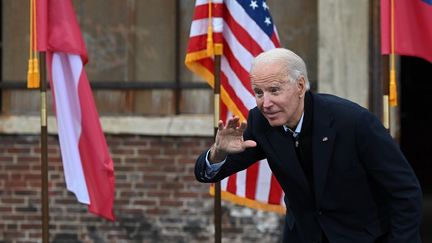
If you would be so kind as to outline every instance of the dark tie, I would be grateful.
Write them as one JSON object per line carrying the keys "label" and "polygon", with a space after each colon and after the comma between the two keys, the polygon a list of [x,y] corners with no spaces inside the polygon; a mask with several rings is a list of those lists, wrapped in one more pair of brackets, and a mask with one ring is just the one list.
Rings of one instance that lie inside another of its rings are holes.
{"label": "dark tie", "polygon": [[294,141],[295,148],[298,149],[299,145],[299,137],[300,133],[293,132],[292,134]]}
{"label": "dark tie", "polygon": [[290,136],[292,138],[296,154],[298,159],[301,164],[302,162],[302,158],[301,158],[299,145],[300,145],[299,141],[300,133],[297,133],[288,128],[286,131],[289,137]]}

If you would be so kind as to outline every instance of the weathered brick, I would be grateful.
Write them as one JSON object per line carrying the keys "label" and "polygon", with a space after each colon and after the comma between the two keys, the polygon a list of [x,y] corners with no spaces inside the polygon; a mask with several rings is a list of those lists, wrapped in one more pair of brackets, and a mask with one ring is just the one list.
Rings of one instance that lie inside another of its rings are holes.
{"label": "weathered brick", "polygon": [[21,224],[20,228],[23,230],[36,229],[40,227],[40,225],[38,224],[34,224],[24,223],[22,224]]}
{"label": "weathered brick", "polygon": [[14,161],[14,157],[13,156],[5,155],[0,155],[0,162],[4,163],[5,162],[12,162]]}
{"label": "weathered brick", "polygon": [[[90,213],[86,205],[78,203],[74,194],[66,190],[57,136],[49,136],[49,203],[50,225],[50,242],[80,242],[84,243],[109,242],[211,242],[213,233],[213,198],[208,194],[209,185],[196,182],[194,175],[194,164],[197,155],[211,145],[213,138],[177,137],[164,137],[129,135],[108,135],[107,140],[115,167],[116,185],[114,211],[118,220],[112,223]],[[41,235],[40,154],[39,136],[6,136],[0,135],[0,198],[0,243],[4,239],[8,243],[26,242],[33,243],[40,242]],[[248,235],[248,240],[260,242],[276,242],[281,231],[279,225],[261,234],[257,229],[258,222],[266,220],[259,214],[241,216],[241,209],[235,218],[228,213],[238,211],[238,207],[231,204],[224,204],[224,242],[242,242],[241,235]],[[279,224],[283,225],[282,219]]]}
{"label": "weathered brick", "polygon": [[174,194],[175,198],[198,198],[199,194],[195,192],[175,192]]}
{"label": "weathered brick", "polygon": [[170,190],[168,189],[175,190],[181,189],[185,186],[183,184],[177,183],[162,183],[161,185],[161,189],[166,190]]}
{"label": "weathered brick", "polygon": [[140,190],[151,189],[157,189],[159,188],[159,184],[157,184],[157,182],[148,181],[144,183],[136,183],[135,186],[136,189],[142,189]]}
{"label": "weathered brick", "polygon": [[[59,152],[57,148],[52,148],[54,147],[50,146],[49,147],[47,150],[47,151],[49,155],[52,154],[58,154]],[[41,152],[41,148],[39,147],[35,147],[34,149],[33,147],[33,152],[36,154],[40,154]]]}
{"label": "weathered brick", "polygon": [[176,207],[184,205],[182,204],[184,203],[180,200],[161,200],[160,203],[161,206],[169,206]]}
{"label": "weathered brick", "polygon": [[149,155],[147,156],[159,155],[161,154],[161,150],[157,148],[152,147],[147,149],[146,148],[142,149],[137,149],[138,156],[139,155]]}
{"label": "weathered brick", "polygon": [[9,230],[3,233],[5,239],[17,239],[21,237],[23,237],[26,235],[22,232],[11,230]]}
{"label": "weathered brick", "polygon": [[149,208],[145,210],[145,213],[152,215],[161,215],[169,213],[167,209],[163,209],[158,207],[156,208]]}
{"label": "weathered brick", "polygon": [[29,155],[23,156],[19,156],[17,157],[17,161],[18,163],[22,163],[39,162],[40,160],[40,158],[37,153],[35,156],[27,156]]}
{"label": "weathered brick", "polygon": [[152,174],[154,175],[146,175],[146,173],[143,177],[144,184],[146,182],[154,182],[152,181],[160,182],[165,181],[167,177],[165,174],[158,175]]}
{"label": "weathered brick", "polygon": [[23,213],[18,213],[14,211],[13,213],[15,214],[4,214],[2,217],[4,221],[10,223],[7,221],[14,222],[21,222],[25,221],[25,216],[24,218]]}
{"label": "weathered brick", "polygon": [[28,146],[27,148],[11,147],[13,148],[9,148],[5,151],[8,153],[15,154],[28,154],[32,151],[31,150]]}
{"label": "weathered brick", "polygon": [[11,204],[15,205],[18,204],[22,204],[26,201],[22,198],[1,198],[0,200],[2,203],[3,204]]}
{"label": "weathered brick", "polygon": [[131,156],[135,154],[136,150],[132,148],[118,148],[116,149],[112,149],[110,150],[112,154],[113,153],[119,155],[127,155]]}
{"label": "weathered brick", "polygon": [[157,202],[156,200],[135,200],[135,204],[137,205],[148,206],[154,206],[158,203]]}
{"label": "weathered brick", "polygon": [[14,230],[18,229],[18,225],[16,224],[6,224],[4,228],[10,230]]}
{"label": "weathered brick", "polygon": [[172,194],[170,192],[162,191],[149,191],[147,194],[148,197],[165,198],[168,197]]}
{"label": "weathered brick", "polygon": [[[29,168],[28,164],[8,164],[10,165],[5,165],[5,168],[4,169],[8,171],[29,171],[30,167]],[[21,175],[17,175],[15,176],[19,176]]]}

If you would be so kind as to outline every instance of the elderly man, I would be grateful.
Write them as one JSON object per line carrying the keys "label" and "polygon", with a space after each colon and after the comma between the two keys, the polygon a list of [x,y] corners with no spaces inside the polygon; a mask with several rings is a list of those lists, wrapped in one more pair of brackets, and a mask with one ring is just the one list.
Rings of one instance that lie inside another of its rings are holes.
{"label": "elderly man", "polygon": [[421,242],[419,234],[422,194],[417,178],[405,157],[376,117],[365,109],[354,103],[332,95],[310,93],[305,63],[301,58],[290,50],[279,48],[262,53],[254,59],[250,73],[251,84],[255,95],[257,107],[249,111],[247,124],[234,117],[228,120],[226,124],[220,121],[214,145],[198,157],[195,169],[196,179],[202,182],[215,182],[246,168],[256,161],[267,158],[270,167],[285,192],[285,203],[287,207],[286,222],[284,229],[284,242],[291,243],[299,242],[366,243],[382,242],[397,243],[412,243]]}

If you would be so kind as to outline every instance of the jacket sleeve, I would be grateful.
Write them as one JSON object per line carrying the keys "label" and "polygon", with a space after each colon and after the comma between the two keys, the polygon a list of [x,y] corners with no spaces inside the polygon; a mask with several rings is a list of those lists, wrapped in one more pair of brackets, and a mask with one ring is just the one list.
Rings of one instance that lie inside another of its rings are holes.
{"label": "jacket sleeve", "polygon": [[383,206],[388,213],[390,225],[390,229],[387,242],[398,243],[404,243],[409,242],[413,243],[420,242],[419,227],[421,219],[422,205],[422,194],[420,186],[415,173],[397,145],[378,119],[371,112],[364,111],[361,115],[356,125],[356,142],[361,160],[367,171],[371,186],[374,190],[378,191],[382,198]]}

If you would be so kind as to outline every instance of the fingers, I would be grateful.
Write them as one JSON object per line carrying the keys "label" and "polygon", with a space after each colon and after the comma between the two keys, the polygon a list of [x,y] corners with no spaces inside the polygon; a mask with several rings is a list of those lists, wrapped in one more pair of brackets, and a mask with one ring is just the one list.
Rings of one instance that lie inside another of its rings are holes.
{"label": "fingers", "polygon": [[218,130],[222,130],[224,128],[224,124],[222,120],[219,120],[218,125]]}
{"label": "fingers", "polygon": [[241,123],[239,129],[244,130],[246,129],[247,125],[248,124],[244,121],[242,122]]}
{"label": "fingers", "polygon": [[257,143],[255,141],[251,140],[245,140],[243,144],[244,148],[249,148],[258,146],[257,145]]}
{"label": "fingers", "polygon": [[225,126],[222,120],[219,120],[218,124],[218,128],[219,130],[228,129],[234,129],[243,131],[247,126],[246,121],[240,122],[240,118],[236,116],[232,116],[234,117],[229,118]]}
{"label": "fingers", "polygon": [[230,128],[237,128],[239,125],[239,117],[235,116],[233,117],[228,119],[227,126],[225,127]]}

